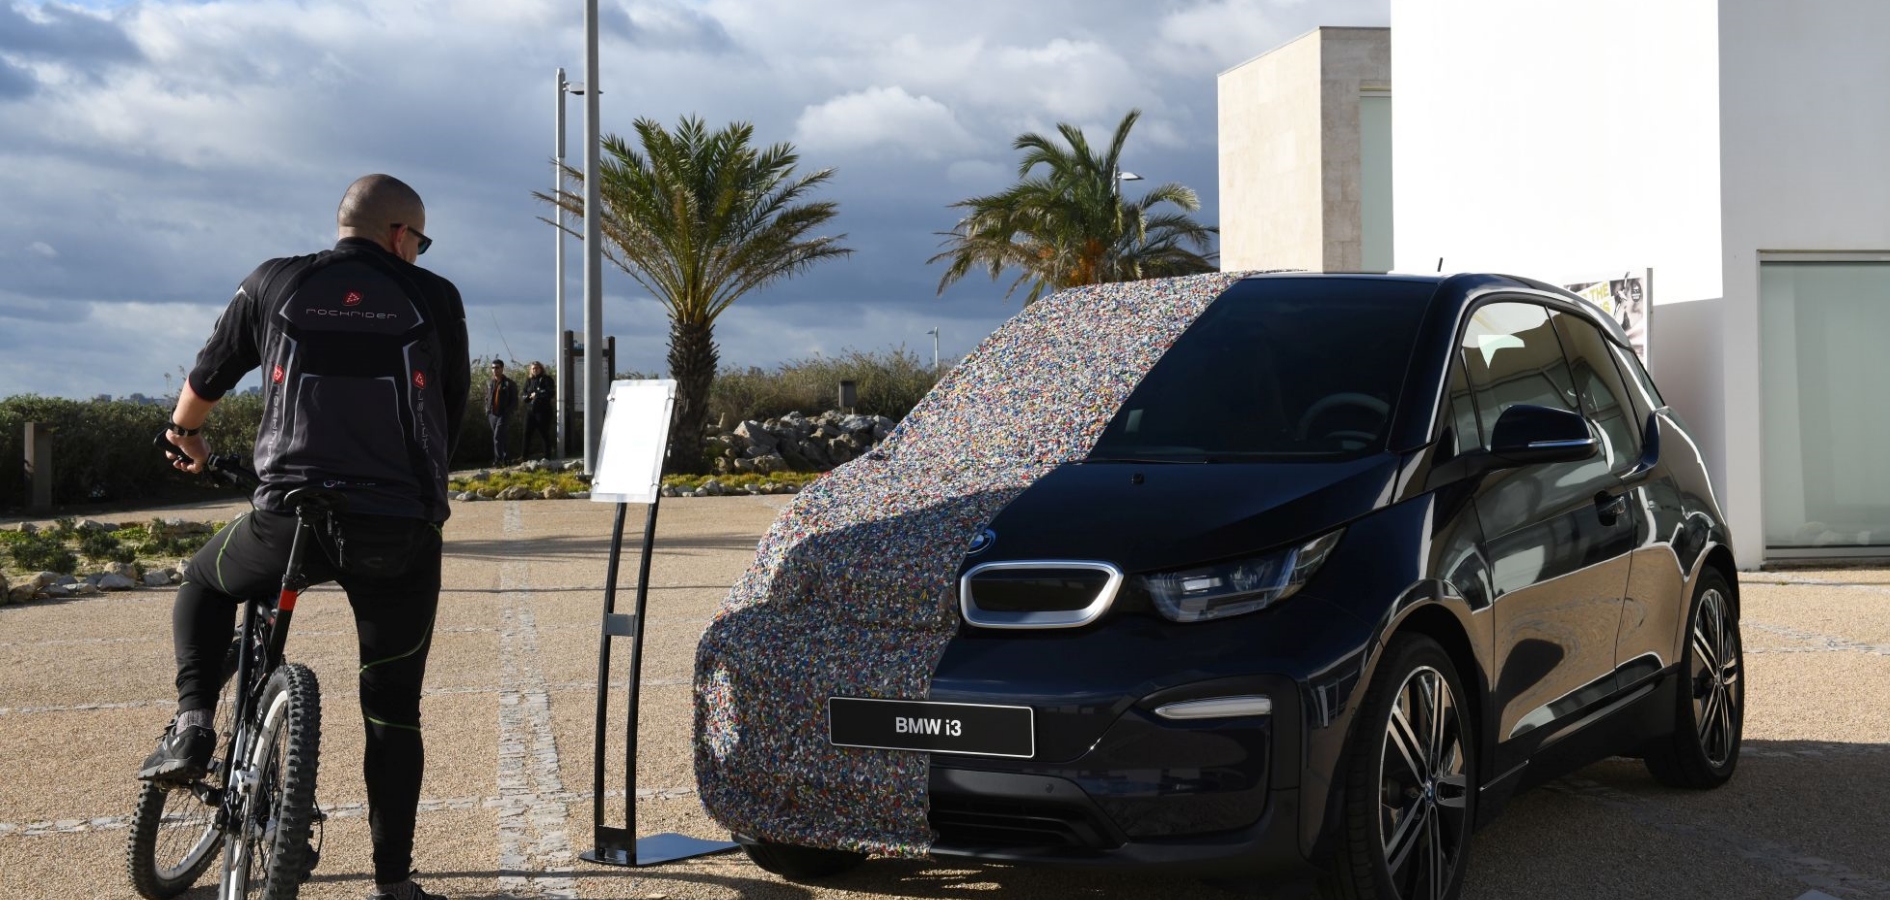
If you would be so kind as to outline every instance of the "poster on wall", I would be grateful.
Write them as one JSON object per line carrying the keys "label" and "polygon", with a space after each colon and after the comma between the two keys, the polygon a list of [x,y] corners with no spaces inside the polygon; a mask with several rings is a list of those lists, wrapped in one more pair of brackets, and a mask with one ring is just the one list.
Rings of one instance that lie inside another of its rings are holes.
{"label": "poster on wall", "polygon": [[1651,269],[1628,269],[1619,275],[1563,282],[1564,288],[1593,303],[1622,326],[1632,346],[1644,365],[1648,364],[1648,329],[1651,304]]}

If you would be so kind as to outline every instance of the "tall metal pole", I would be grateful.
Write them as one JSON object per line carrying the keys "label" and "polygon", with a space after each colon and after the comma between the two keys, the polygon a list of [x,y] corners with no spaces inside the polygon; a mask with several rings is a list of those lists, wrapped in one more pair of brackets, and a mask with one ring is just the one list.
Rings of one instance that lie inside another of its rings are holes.
{"label": "tall metal pole", "polygon": [[585,0],[586,45],[585,114],[584,224],[585,364],[585,410],[584,473],[595,474],[604,416],[607,387],[604,383],[602,321],[602,242],[600,213],[599,114],[600,87],[598,38],[599,20],[597,0]]}
{"label": "tall metal pole", "polygon": [[928,332],[934,339],[934,374],[938,375],[940,362],[939,353],[939,328],[936,326]]}
{"label": "tall metal pole", "polygon": [[[555,420],[554,457],[561,459],[565,456],[565,437],[567,425],[566,398],[570,389],[572,375],[562,356],[565,325],[565,247],[562,228],[554,228],[555,249],[555,300],[554,353],[549,357],[557,386],[554,392]],[[553,196],[562,190],[566,138],[565,95],[568,89],[565,71],[561,66],[556,73],[557,103],[555,117],[554,173]],[[553,213],[561,224],[566,220],[561,210]]]}

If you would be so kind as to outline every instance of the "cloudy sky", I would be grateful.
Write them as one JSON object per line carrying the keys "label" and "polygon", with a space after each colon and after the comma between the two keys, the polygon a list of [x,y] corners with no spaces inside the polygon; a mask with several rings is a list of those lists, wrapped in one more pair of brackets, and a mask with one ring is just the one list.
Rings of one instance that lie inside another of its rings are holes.
{"label": "cloudy sky", "polygon": [[[525,360],[552,355],[553,235],[530,193],[550,184],[556,67],[583,79],[582,3],[577,0],[242,0],[0,1],[0,395],[160,394],[173,387],[238,281],[261,260],[329,246],[338,195],[355,176],[382,170],[409,181],[427,198],[433,248],[422,262],[458,283],[467,300],[473,353]],[[806,166],[838,169],[826,193],[842,210],[833,227],[856,253],[743,299],[717,326],[724,365],[766,365],[819,353],[904,346],[929,356],[928,328],[941,327],[945,356],[961,354],[1019,307],[977,276],[936,295],[940,267],[925,263],[955,219],[947,204],[1001,187],[1014,178],[1013,136],[1069,120],[1100,136],[1131,106],[1145,112],[1125,154],[1125,167],[1154,181],[1180,181],[1201,193],[1203,221],[1217,222],[1215,73],[1318,25],[1387,25],[1389,0],[795,0],[602,0],[603,129],[626,133],[637,116],[753,122],[759,140],[795,142]],[[620,368],[661,369],[666,325],[660,308],[626,275],[606,267],[605,328],[619,338]],[[581,328],[580,268],[576,241],[569,246],[568,327]],[[582,100],[570,101],[569,153],[580,153]]]}

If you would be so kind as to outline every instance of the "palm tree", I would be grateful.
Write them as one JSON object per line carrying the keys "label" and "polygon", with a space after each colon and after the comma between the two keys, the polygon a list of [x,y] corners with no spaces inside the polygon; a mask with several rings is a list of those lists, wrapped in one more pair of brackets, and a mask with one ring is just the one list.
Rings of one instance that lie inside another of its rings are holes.
{"label": "palm tree", "polygon": [[[846,236],[809,236],[837,214],[836,202],[802,200],[811,190],[832,178],[832,167],[799,176],[794,170],[800,159],[791,144],[752,147],[753,125],[739,121],[711,133],[701,119],[688,115],[672,133],[650,118],[635,121],[640,152],[614,134],[603,138],[599,188],[604,255],[664,304],[670,317],[669,369],[679,386],[669,466],[672,471],[702,472],[708,397],[720,358],[712,332],[717,318],[744,294],[803,271],[819,261],[852,253],[838,243]],[[583,172],[567,165],[568,189],[534,196],[577,218],[584,214]]]}
{"label": "palm tree", "polygon": [[[1080,128],[1064,122],[1056,125],[1063,142],[1033,132],[1017,136],[1013,148],[1025,152],[1018,169],[1019,182],[1003,192],[957,202],[951,208],[968,210],[952,232],[943,232],[945,250],[927,261],[949,263],[938,292],[977,269],[987,271],[995,282],[1007,268],[1021,271],[1006,293],[1007,298],[1028,281],[1028,304],[1047,291],[1088,284],[1210,272],[1216,270],[1215,253],[1208,252],[1218,228],[1197,223],[1187,215],[1199,210],[1199,198],[1192,189],[1177,183],[1163,183],[1132,202],[1120,196],[1120,155],[1140,112],[1132,109],[1120,121],[1106,150],[1098,156]],[[1177,209],[1156,211],[1165,204]],[[1042,165],[1045,174],[1032,175]]]}

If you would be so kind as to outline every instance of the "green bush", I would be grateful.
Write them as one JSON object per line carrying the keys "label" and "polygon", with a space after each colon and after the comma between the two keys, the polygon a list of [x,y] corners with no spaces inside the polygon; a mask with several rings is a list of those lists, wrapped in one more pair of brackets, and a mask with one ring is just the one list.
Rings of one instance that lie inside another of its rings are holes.
{"label": "green bush", "polygon": [[903,346],[878,354],[849,349],[836,357],[818,356],[786,362],[771,372],[753,367],[743,370],[729,370],[719,374],[710,392],[710,421],[721,419],[732,425],[746,419],[766,419],[798,411],[810,416],[836,407],[839,381],[854,380],[858,399],[854,410],[862,414],[903,418],[938,380],[930,364]]}
{"label": "green bush", "polygon": [[78,561],[74,553],[57,538],[45,533],[29,535],[23,535],[21,539],[10,541],[10,553],[16,567],[23,570],[69,573],[77,569]]}
{"label": "green bush", "polygon": [[[209,481],[172,470],[152,442],[169,421],[171,406],[104,400],[81,401],[25,395],[0,400],[0,468],[20,472],[24,459],[24,425],[33,421],[51,429],[53,456],[53,501],[60,505],[93,500],[135,500],[194,486],[216,486]],[[227,397],[212,416],[205,432],[214,450],[248,455],[261,414],[261,398],[253,395]],[[24,478],[0,477],[0,507],[19,507],[27,503],[29,488]]]}

